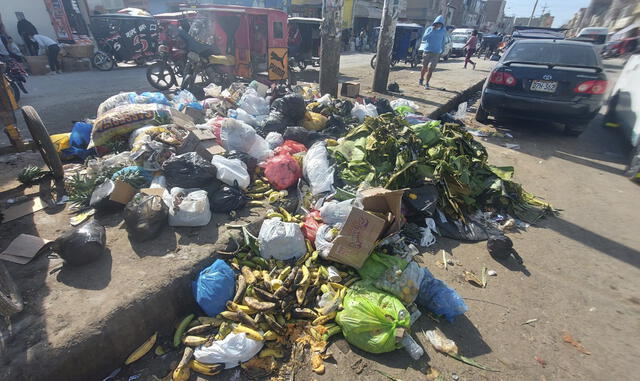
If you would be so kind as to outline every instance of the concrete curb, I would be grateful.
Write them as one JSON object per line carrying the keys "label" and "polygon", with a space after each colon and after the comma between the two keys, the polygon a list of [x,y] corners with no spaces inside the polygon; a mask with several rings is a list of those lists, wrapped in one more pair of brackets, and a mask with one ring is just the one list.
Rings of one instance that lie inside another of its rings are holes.
{"label": "concrete curb", "polygon": [[480,80],[465,90],[464,90],[458,94],[453,98],[446,103],[440,106],[429,114],[427,116],[432,119],[437,119],[444,114],[453,110],[457,107],[457,105],[465,101],[476,92],[481,90],[483,85],[486,80],[486,77]]}

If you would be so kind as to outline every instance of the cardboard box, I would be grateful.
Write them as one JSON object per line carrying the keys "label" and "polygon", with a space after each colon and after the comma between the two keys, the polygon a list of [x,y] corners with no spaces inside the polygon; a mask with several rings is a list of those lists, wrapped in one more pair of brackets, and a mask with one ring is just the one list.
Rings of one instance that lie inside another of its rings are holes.
{"label": "cardboard box", "polygon": [[31,75],[43,75],[47,74],[51,71],[48,66],[48,62],[47,57],[43,55],[44,56],[25,56],[29,67],[29,71]]}
{"label": "cardboard box", "polygon": [[[362,202],[364,210],[353,208],[348,217],[339,235],[334,239],[332,247],[328,255],[328,259],[360,269],[375,246],[378,238],[397,232],[404,224],[404,218],[401,211],[402,196],[405,190],[392,191],[382,188],[372,188],[362,192],[363,197]],[[381,219],[380,214],[385,216]],[[377,215],[368,212],[375,212]]]}
{"label": "cardboard box", "polygon": [[88,71],[91,70],[91,64],[90,59],[86,58],[62,57],[62,68],[64,72]]}
{"label": "cardboard box", "polygon": [[66,56],[78,58],[89,58],[93,56],[94,50],[94,44],[71,44],[69,45],[65,45],[63,49]]}
{"label": "cardboard box", "polygon": [[360,88],[360,84],[357,82],[343,82],[342,84],[341,91],[340,95],[348,97],[355,98],[359,95]]}
{"label": "cardboard box", "polygon": [[120,180],[115,180],[115,186],[111,194],[109,200],[117,202],[123,204],[127,204],[133,197],[137,193],[137,189],[133,187],[129,184]]}

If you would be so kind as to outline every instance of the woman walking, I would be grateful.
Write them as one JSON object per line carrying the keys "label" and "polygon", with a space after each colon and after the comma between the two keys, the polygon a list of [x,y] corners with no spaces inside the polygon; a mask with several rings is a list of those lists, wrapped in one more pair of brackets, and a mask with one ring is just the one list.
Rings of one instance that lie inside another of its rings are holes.
{"label": "woman walking", "polygon": [[467,41],[464,47],[466,50],[466,54],[465,58],[464,67],[466,70],[468,62],[472,65],[474,70],[476,65],[471,59],[476,50],[477,43],[478,37],[477,38],[478,32],[477,30],[473,30],[472,34]]}

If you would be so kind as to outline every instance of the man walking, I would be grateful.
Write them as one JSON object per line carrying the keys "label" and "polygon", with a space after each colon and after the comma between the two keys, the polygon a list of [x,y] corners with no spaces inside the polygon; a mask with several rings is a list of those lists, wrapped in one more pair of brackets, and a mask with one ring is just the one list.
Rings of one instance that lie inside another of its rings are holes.
{"label": "man walking", "polygon": [[426,29],[422,37],[422,42],[420,46],[420,50],[423,51],[423,63],[419,84],[423,86],[425,73],[427,74],[425,89],[429,89],[430,87],[429,83],[433,73],[439,61],[440,55],[443,51],[445,43],[446,35],[445,20],[443,16],[438,15],[431,26]]}

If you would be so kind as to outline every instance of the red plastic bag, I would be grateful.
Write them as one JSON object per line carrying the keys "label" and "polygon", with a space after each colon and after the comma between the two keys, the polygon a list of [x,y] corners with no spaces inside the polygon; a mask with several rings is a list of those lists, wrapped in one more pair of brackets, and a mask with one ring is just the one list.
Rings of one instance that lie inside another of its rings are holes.
{"label": "red plastic bag", "polygon": [[218,143],[218,145],[222,146],[221,131],[222,122],[223,122],[225,118],[220,116],[217,116],[216,118],[209,122],[209,123],[212,127],[216,142]]}
{"label": "red plastic bag", "polygon": [[301,143],[291,140],[285,140],[281,146],[277,147],[274,151],[276,155],[283,153],[287,153],[291,155],[301,152],[307,151],[307,148]]}
{"label": "red plastic bag", "polygon": [[314,210],[305,216],[303,225],[301,229],[305,238],[311,241],[312,243],[315,242],[316,234],[318,229],[322,223],[320,212],[318,210]]}
{"label": "red plastic bag", "polygon": [[271,158],[266,162],[264,172],[265,176],[274,187],[276,190],[284,190],[296,184],[298,180],[302,175],[302,171],[300,166],[296,160],[292,156],[287,153],[282,153]]}

